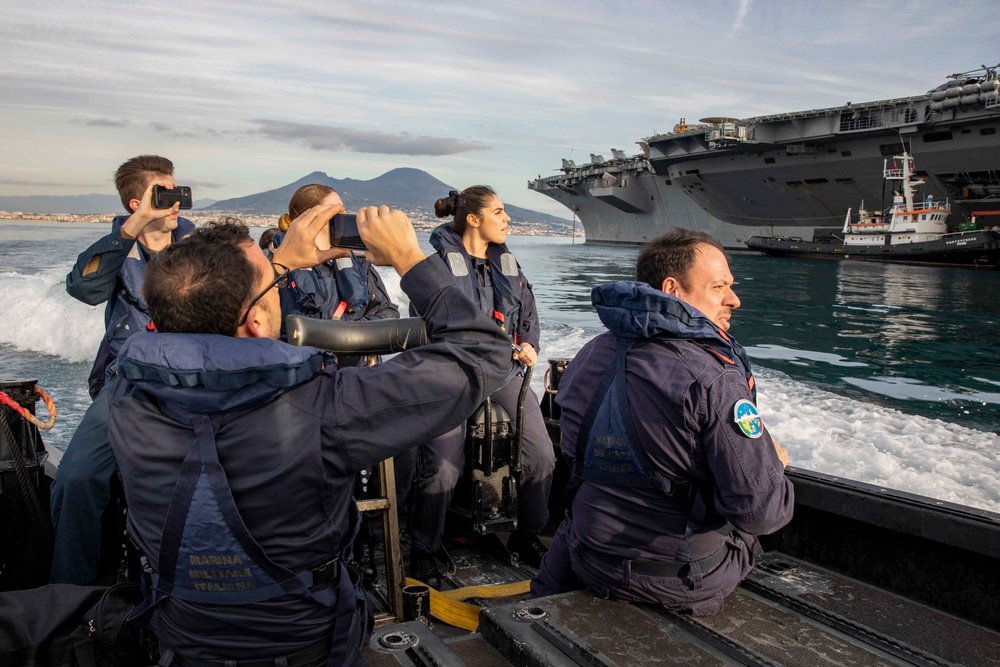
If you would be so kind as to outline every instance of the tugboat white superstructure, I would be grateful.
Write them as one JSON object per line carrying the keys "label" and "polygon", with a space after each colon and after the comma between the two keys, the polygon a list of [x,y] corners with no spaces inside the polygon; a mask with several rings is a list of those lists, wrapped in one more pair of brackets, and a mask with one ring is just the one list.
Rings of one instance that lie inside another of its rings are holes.
{"label": "tugboat white superstructure", "polygon": [[[950,203],[941,205],[928,195],[917,209],[913,200],[916,187],[926,181],[916,178],[913,157],[905,153],[893,157],[893,166],[890,166],[887,159],[882,170],[886,181],[901,181],[903,193],[895,192],[890,218],[887,222],[882,213],[871,213],[860,207],[858,221],[852,223],[849,210],[845,219],[843,231],[845,248],[861,245],[905,244],[938,240],[948,233],[946,221],[951,211]],[[897,167],[897,161],[901,161],[902,165]]]}

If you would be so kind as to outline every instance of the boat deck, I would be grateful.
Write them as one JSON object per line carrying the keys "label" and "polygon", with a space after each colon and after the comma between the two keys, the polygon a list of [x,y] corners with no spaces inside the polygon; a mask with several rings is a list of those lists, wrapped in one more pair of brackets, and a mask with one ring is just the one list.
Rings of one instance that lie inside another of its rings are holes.
{"label": "boat deck", "polygon": [[[478,633],[463,633],[431,618],[429,626],[417,621],[377,629],[366,652],[370,665],[566,666],[579,665],[785,665],[790,666],[963,665],[981,667],[1000,666],[1000,634],[981,625],[833,571],[778,552],[768,552],[745,582],[727,598],[723,612],[709,617],[693,617],[643,605],[601,599],[584,590],[535,600],[484,601]],[[529,568],[508,568],[502,564],[485,565],[479,556],[464,558],[456,577],[469,576],[468,584],[494,581],[504,575],[516,578]]]}
{"label": "boat deck", "polygon": [[[367,652],[371,665],[500,665],[535,666],[718,665],[852,666],[889,665],[1000,667],[1000,514],[789,467],[796,490],[795,517],[785,528],[761,540],[766,553],[717,615],[696,618],[649,606],[601,599],[584,590],[530,601],[526,595],[498,600],[472,600],[482,606],[477,632],[467,633],[430,618],[428,626],[418,621],[377,628]],[[457,571],[445,581],[448,587],[510,583],[530,579],[535,570],[511,561],[496,536],[449,544]]]}

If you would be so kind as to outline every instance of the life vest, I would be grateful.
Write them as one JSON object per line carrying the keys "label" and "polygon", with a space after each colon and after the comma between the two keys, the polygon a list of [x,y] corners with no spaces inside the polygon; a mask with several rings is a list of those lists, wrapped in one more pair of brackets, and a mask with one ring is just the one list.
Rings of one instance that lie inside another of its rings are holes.
{"label": "life vest", "polygon": [[310,317],[325,319],[341,319],[348,321],[358,320],[364,317],[372,298],[368,283],[368,264],[364,259],[353,256],[346,258],[341,258],[307,269],[296,270],[291,273],[288,288],[293,297],[295,311]]}
{"label": "life vest", "polygon": [[[129,615],[129,620],[147,623],[156,605],[170,597],[196,603],[235,607],[287,595],[307,597],[327,607],[336,608],[336,622],[331,640],[332,650],[328,664],[352,664],[358,657],[361,632],[370,632],[373,619],[366,611],[367,623],[357,623],[357,608],[368,610],[361,574],[350,568],[351,546],[360,529],[360,518],[355,505],[349,546],[334,558],[309,570],[294,572],[273,562],[250,534],[236,506],[225,471],[219,463],[213,419],[210,415],[193,413],[177,414],[170,413],[171,418],[192,424],[195,439],[187,453],[165,519],[158,564],[143,562],[151,588],[144,603]],[[161,641],[161,667],[170,665],[175,652]]]}
{"label": "life vest", "polygon": [[642,447],[636,447],[639,440],[635,429],[627,396],[625,366],[627,355],[636,342],[618,338],[615,357],[604,374],[583,418],[583,427],[578,436],[577,456],[574,463],[574,474],[584,481],[602,485],[659,490],[669,497],[687,500],[697,492],[697,485],[690,481],[674,479],[653,471],[649,458]]}
{"label": "life vest", "polygon": [[487,265],[489,269],[491,288],[487,289],[480,286],[473,261],[462,243],[461,236],[447,225],[441,225],[433,231],[430,240],[431,244],[446,263],[467,296],[477,303],[485,314],[490,315],[502,330],[517,343],[517,331],[520,324],[520,315],[524,277],[514,256],[505,244],[490,243],[487,248]]}
{"label": "life vest", "polygon": [[[680,504],[687,517],[684,534],[672,559],[678,562],[692,562],[691,556],[696,539],[706,539],[702,531],[714,489],[711,485],[667,476],[655,471],[644,448],[640,446],[627,395],[626,378],[626,361],[628,353],[639,341],[616,337],[616,352],[588,406],[578,435],[573,474],[564,498],[567,507],[571,508],[573,499],[583,482],[609,486],[646,489],[661,492],[672,501]],[[731,524],[725,523],[709,532],[727,535],[733,531]],[[691,575],[700,583],[700,571],[693,569]],[[702,346],[715,353],[708,345]]]}

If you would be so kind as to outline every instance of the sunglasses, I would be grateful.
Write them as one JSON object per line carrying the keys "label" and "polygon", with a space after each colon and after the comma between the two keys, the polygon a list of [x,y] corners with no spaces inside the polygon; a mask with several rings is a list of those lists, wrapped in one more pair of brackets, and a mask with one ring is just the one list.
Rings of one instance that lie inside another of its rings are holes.
{"label": "sunglasses", "polygon": [[[274,279],[252,300],[238,323],[237,327],[243,326],[249,315],[250,310],[274,287],[283,288],[287,286],[288,282],[288,278],[291,271],[289,268],[281,264],[272,262],[271,266],[274,273]],[[277,266],[285,270],[279,273]]]}

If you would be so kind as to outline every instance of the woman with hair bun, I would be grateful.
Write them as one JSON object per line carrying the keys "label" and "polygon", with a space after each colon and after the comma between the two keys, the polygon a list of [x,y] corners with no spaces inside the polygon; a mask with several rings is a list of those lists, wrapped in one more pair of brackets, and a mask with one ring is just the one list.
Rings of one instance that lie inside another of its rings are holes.
{"label": "woman with hair bun", "polygon": [[[512,354],[513,360],[530,367],[537,361],[540,335],[538,316],[531,287],[506,244],[510,220],[500,199],[490,186],[477,185],[436,200],[435,211],[438,217],[453,216],[452,222],[435,228],[429,241],[467,294],[521,349]],[[462,426],[436,438],[419,449],[420,464],[416,479],[416,490],[410,530],[411,546],[411,576],[432,585],[441,582],[435,554],[447,563],[449,559],[442,546],[445,517],[459,477],[465,469],[465,430]],[[555,461],[554,451],[544,423],[536,395],[528,388],[523,407],[523,434],[522,467],[518,491],[518,530],[512,534],[507,546],[509,551],[517,553],[522,561],[537,568],[546,548],[536,538],[548,521],[548,498]],[[517,411],[517,400],[523,383],[515,378],[491,397],[513,417]]]}
{"label": "woman with hair bun", "polygon": [[[298,314],[319,319],[341,319],[347,321],[399,318],[398,308],[389,298],[380,275],[370,263],[345,249],[344,256],[310,268],[295,270],[289,276],[288,287],[282,289],[282,315]],[[289,201],[288,212],[279,219],[278,228],[282,233],[287,230],[292,220],[316,205],[341,205],[340,213],[344,210],[342,200],[332,188],[319,184],[310,184],[298,188]],[[360,364],[364,359],[359,357],[345,357],[338,360],[340,367]],[[280,235],[273,242],[275,246],[280,245]]]}
{"label": "woman with hair bun", "polygon": [[[346,321],[390,319],[399,319],[399,307],[390,300],[379,272],[367,261],[344,248],[343,256],[313,267],[290,272],[287,286],[279,290],[283,318],[292,313],[318,319],[340,319]],[[295,218],[316,205],[340,205],[339,213],[345,210],[342,200],[332,188],[319,184],[308,184],[297,189],[290,199],[287,213],[279,217],[278,233],[272,242],[274,247],[280,245],[282,236]],[[363,569],[366,579],[375,577],[375,542],[380,540],[379,534],[381,523],[376,517],[365,515],[362,522],[361,533],[354,543],[354,562]],[[355,484],[355,497],[359,499],[378,497],[380,493],[378,477],[370,470],[358,473]],[[357,366],[366,363],[366,357],[338,356],[337,363],[340,367]],[[325,234],[317,239],[317,244],[329,246],[329,236]],[[286,336],[282,325],[282,340]]]}

